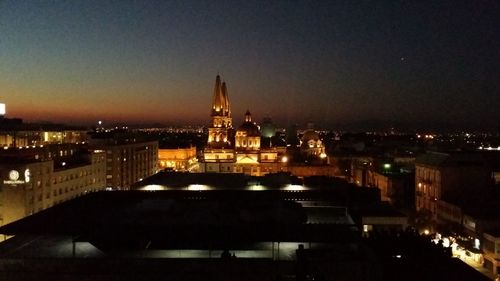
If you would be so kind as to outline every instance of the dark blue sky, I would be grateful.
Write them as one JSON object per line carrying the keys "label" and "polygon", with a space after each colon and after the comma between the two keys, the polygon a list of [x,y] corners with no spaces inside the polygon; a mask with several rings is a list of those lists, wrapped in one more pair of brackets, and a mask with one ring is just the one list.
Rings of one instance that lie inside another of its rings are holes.
{"label": "dark blue sky", "polygon": [[346,126],[356,124],[404,125],[444,127],[448,124],[470,128],[495,128],[499,126],[500,109],[500,3],[495,0],[447,1],[175,1],[88,1],[0,1],[0,102],[7,103],[7,114],[31,120],[45,120],[75,122],[120,121],[205,124],[209,120],[211,96],[215,77],[218,71],[227,83],[234,116],[237,120],[241,120],[246,109],[250,109],[257,121],[268,115],[281,125],[311,121],[321,125]]}

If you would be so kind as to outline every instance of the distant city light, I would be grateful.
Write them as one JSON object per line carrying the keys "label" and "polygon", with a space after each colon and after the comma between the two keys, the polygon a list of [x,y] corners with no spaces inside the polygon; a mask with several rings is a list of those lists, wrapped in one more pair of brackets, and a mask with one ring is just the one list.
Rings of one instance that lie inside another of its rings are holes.
{"label": "distant city light", "polygon": [[4,103],[0,103],[0,115],[5,115],[6,113],[6,107]]}
{"label": "distant city light", "polygon": [[281,160],[284,164],[285,163],[288,161],[288,157],[287,156],[283,156]]}
{"label": "distant city light", "polygon": [[482,149],[489,150],[496,150],[500,151],[500,146],[495,148],[496,147],[490,147],[492,146],[486,147],[481,146],[477,148],[480,150],[484,150]]}
{"label": "distant city light", "polygon": [[391,168],[391,164],[386,163],[386,164],[383,165],[384,169],[390,169]]}
{"label": "distant city light", "polygon": [[325,158],[327,157],[327,154],[323,152],[323,153],[320,154],[320,158],[324,159]]}

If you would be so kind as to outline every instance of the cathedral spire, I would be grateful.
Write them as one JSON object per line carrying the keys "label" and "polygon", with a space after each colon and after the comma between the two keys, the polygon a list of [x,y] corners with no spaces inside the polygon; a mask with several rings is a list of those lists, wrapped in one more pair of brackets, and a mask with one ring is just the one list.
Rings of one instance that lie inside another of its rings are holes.
{"label": "cathedral spire", "polygon": [[229,99],[227,89],[226,84],[224,81],[222,84],[222,94],[224,101],[224,115],[230,117],[231,115]]}
{"label": "cathedral spire", "polygon": [[221,80],[219,75],[217,75],[216,78],[213,96],[212,116],[222,116],[223,114],[223,105],[224,103],[222,95],[221,86]]}
{"label": "cathedral spire", "polygon": [[230,117],[231,115],[229,100],[228,96],[226,83],[221,81],[220,75],[217,75],[216,78],[213,96],[212,115],[213,116],[223,116]]}

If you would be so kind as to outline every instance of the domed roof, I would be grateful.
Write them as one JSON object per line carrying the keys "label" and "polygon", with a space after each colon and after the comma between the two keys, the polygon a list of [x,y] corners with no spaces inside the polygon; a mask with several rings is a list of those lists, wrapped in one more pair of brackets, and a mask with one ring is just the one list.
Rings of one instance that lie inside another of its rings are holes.
{"label": "domed roof", "polygon": [[311,129],[308,129],[310,130],[305,131],[301,139],[302,142],[305,143],[306,143],[310,140],[312,140],[316,141],[320,140],[319,134],[315,131]]}
{"label": "domed roof", "polygon": [[242,132],[240,131],[246,132],[246,135],[249,136],[256,137],[261,135],[259,128],[256,124],[251,121],[251,115],[248,109],[245,115],[245,121],[237,130],[237,132]]}
{"label": "domed roof", "polygon": [[261,135],[258,126],[253,123],[249,122],[245,122],[239,127],[237,131],[242,131],[246,132],[247,136],[259,136]]}

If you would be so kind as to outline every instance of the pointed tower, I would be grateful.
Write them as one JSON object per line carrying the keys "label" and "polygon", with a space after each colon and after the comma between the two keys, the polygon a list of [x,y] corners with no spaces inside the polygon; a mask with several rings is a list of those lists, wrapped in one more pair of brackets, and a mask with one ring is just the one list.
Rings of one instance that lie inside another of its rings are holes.
{"label": "pointed tower", "polygon": [[222,96],[224,100],[224,114],[229,117],[231,117],[231,114],[229,100],[226,84],[224,81],[222,84]]}
{"label": "pointed tower", "polygon": [[212,110],[212,116],[223,116],[224,114],[225,100],[222,93],[221,82],[220,76],[218,75],[217,74],[216,78],[213,95]]}
{"label": "pointed tower", "polygon": [[209,128],[208,141],[208,148],[232,148],[232,121],[229,101],[228,96],[227,87],[225,82],[221,83],[220,75],[217,75],[214,88],[212,107],[212,122]]}

